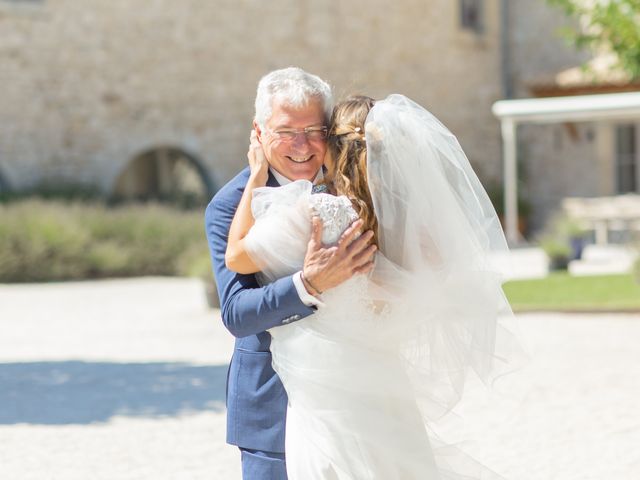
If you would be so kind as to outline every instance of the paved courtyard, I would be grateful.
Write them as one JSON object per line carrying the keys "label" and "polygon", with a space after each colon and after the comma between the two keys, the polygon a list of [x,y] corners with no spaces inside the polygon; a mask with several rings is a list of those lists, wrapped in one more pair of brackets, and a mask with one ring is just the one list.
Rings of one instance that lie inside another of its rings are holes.
{"label": "paved courtyard", "polygon": [[[227,364],[234,341],[221,324],[218,310],[207,310],[200,283],[190,279],[144,278],[140,279],[30,285],[0,285],[0,480],[19,480],[240,479],[237,449],[224,444],[225,419],[224,390]],[[532,362],[505,386],[519,392],[516,405],[479,408],[472,396],[460,409],[468,432],[480,441],[470,448],[482,461],[510,480],[634,480],[640,478],[640,315],[525,314],[520,317],[522,331],[532,353]]]}

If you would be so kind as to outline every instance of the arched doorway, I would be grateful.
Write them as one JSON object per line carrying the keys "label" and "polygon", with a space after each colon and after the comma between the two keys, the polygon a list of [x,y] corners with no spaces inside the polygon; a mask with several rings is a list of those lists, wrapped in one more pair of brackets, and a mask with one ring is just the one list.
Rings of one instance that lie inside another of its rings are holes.
{"label": "arched doorway", "polygon": [[136,200],[145,201],[152,200],[172,203],[185,207],[196,206],[206,204],[212,195],[214,190],[212,183],[206,171],[195,157],[179,149],[170,147],[160,147],[145,152],[133,158],[119,176],[112,191],[112,199],[119,201]]}

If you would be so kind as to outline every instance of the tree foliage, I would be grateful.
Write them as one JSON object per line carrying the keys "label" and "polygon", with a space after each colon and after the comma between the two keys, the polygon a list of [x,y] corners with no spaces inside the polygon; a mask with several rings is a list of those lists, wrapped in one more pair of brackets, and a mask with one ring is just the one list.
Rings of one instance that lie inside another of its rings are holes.
{"label": "tree foliage", "polygon": [[640,78],[640,0],[547,0],[548,4],[561,8],[569,16],[579,19],[581,27],[579,30],[565,30],[565,32],[578,48],[590,48],[598,51],[604,49],[615,53],[619,62],[619,66],[623,69],[634,79]]}

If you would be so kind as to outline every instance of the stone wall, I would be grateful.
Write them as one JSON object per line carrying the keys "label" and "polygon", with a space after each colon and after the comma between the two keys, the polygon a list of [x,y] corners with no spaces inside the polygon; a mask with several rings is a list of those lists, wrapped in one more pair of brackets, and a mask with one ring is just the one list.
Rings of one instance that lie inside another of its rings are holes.
{"label": "stone wall", "polygon": [[509,69],[514,87],[514,97],[531,97],[529,87],[534,83],[544,83],[553,81],[555,75],[562,70],[580,65],[590,57],[587,53],[578,51],[561,35],[560,30],[565,27],[574,25],[564,15],[561,10],[548,6],[546,0],[507,0],[509,4],[509,17],[510,27],[508,36],[510,53]]}
{"label": "stone wall", "polygon": [[[10,186],[20,189],[44,182],[84,182],[111,193],[118,177],[134,158],[154,149],[176,149],[199,162],[218,188],[245,164],[256,84],[262,75],[275,68],[298,65],[331,81],[338,99],[354,92],[381,98],[391,93],[404,93],[436,114],[457,136],[485,184],[495,184],[501,177],[501,146],[498,122],[491,113],[491,104],[502,97],[501,0],[484,0],[484,27],[481,33],[460,29],[457,0],[346,1],[276,0],[266,3],[255,0],[182,1],[158,0],[0,0],[0,174]],[[516,97],[527,97],[531,83],[578,64],[584,59],[556,35],[564,21],[561,13],[548,7],[544,0],[509,0],[509,70]],[[553,146],[559,126],[522,128],[520,149],[529,168],[530,194],[539,210],[534,223],[541,224],[552,207],[551,198],[582,189],[586,192],[595,182],[572,174],[547,180],[549,173],[561,160],[570,173],[596,162],[591,147],[567,148],[559,157]],[[549,196],[551,182],[557,195]]]}
{"label": "stone wall", "polygon": [[560,209],[562,198],[569,196],[592,196],[604,194],[602,180],[607,177],[608,163],[602,164],[597,157],[598,142],[603,140],[602,129],[607,126],[593,123],[577,123],[573,124],[527,125],[519,128],[524,138],[533,138],[537,140],[520,145],[520,152],[523,156],[522,174],[526,184],[526,192],[533,208],[530,221],[534,229],[541,229],[549,216]]}
{"label": "stone wall", "polygon": [[485,177],[499,176],[500,150],[497,123],[490,113],[491,103],[500,97],[498,0],[487,0],[485,33],[479,35],[459,29],[457,3],[448,0],[348,1],[277,0],[267,4],[253,0],[220,0],[215,2],[154,0],[46,0],[38,1],[0,0],[0,78],[3,100],[0,106],[0,169],[13,187],[24,188],[45,180],[86,182],[110,191],[118,175],[135,156],[161,146],[180,149],[203,162],[218,187],[244,165],[257,80],[271,69],[297,64],[331,81],[339,98],[353,91],[379,97],[399,91],[431,109],[457,134],[473,162]]}
{"label": "stone wall", "polygon": [[[532,211],[529,223],[533,231],[542,229],[550,216],[560,208],[562,198],[566,196],[592,196],[602,194],[602,178],[606,178],[613,151],[603,158],[598,152],[605,138],[607,125],[580,124],[523,125],[518,129],[519,140],[518,149],[522,183],[522,195],[531,203]],[[587,53],[578,51],[560,35],[561,28],[571,24],[560,10],[549,7],[544,0],[508,0],[511,26],[509,33],[510,59],[510,70],[515,98],[532,97],[530,87],[536,84],[551,84],[558,72],[582,64],[588,57]]]}

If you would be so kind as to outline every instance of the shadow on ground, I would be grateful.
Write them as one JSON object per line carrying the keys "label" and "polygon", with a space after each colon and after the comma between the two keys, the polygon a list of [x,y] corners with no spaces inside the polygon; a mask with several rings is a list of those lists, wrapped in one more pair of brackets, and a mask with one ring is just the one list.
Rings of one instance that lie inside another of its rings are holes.
{"label": "shadow on ground", "polygon": [[227,365],[197,366],[181,363],[100,363],[73,361],[45,362],[0,364],[0,424],[84,424],[106,421],[116,415],[147,417],[168,416],[205,411],[220,411],[224,409]]}

